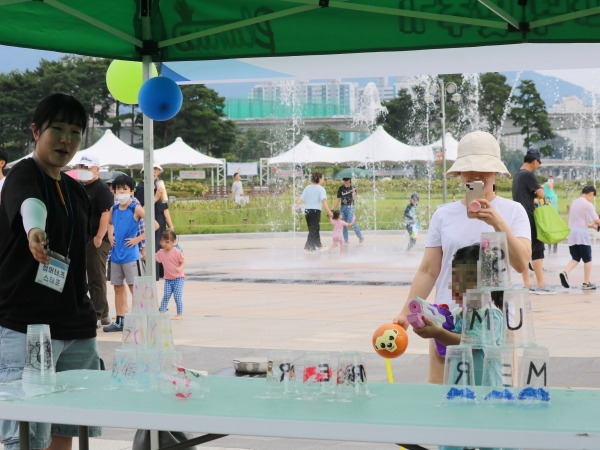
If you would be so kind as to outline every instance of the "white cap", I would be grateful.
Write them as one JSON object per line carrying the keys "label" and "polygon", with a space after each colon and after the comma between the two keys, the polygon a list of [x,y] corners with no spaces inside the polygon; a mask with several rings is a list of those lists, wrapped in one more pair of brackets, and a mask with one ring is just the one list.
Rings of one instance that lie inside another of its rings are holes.
{"label": "white cap", "polygon": [[83,155],[78,163],[79,165],[83,165],[89,168],[92,167],[100,167],[100,163],[99,159],[96,155],[88,153],[88,154]]}
{"label": "white cap", "polygon": [[[164,171],[162,167],[157,163],[154,163],[152,168],[159,169],[160,172],[158,173],[162,173]],[[144,169],[143,166],[141,170],[143,173]]]}

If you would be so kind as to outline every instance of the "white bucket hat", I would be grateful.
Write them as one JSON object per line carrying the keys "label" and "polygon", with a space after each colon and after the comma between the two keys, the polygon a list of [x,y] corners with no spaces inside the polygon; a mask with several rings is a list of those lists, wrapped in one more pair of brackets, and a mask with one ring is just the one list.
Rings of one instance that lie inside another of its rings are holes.
{"label": "white bucket hat", "polygon": [[462,172],[474,171],[475,172],[488,172],[501,173],[510,178],[510,174],[501,159],[500,147],[494,136],[489,133],[482,131],[475,131],[464,136],[460,141],[458,145],[457,158],[453,165],[447,172],[447,176],[458,176]]}

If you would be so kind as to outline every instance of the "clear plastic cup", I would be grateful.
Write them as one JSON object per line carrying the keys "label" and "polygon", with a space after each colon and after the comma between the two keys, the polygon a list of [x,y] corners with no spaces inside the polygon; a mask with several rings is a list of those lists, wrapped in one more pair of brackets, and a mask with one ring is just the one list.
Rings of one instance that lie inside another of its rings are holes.
{"label": "clear plastic cup", "polygon": [[326,397],[332,395],[333,368],[331,362],[329,352],[310,351],[305,353],[305,361],[303,371],[303,396],[308,398],[319,397]]}
{"label": "clear plastic cup", "polygon": [[462,345],[447,346],[446,351],[444,371],[444,385],[449,387],[444,398],[444,403],[451,404],[476,403],[475,380],[473,356],[473,347],[461,344]]}
{"label": "clear plastic cup", "polygon": [[163,314],[149,314],[147,317],[148,324],[147,329],[147,348],[156,351],[168,351],[174,349],[173,335],[172,330],[172,322],[170,316]]}
{"label": "clear plastic cup", "polygon": [[463,297],[462,325],[461,344],[481,348],[481,347],[502,345],[504,336],[503,329],[502,311],[495,307],[491,299],[491,293],[488,291],[474,290],[467,290]]}
{"label": "clear plastic cup", "polygon": [[52,349],[52,345],[49,325],[45,324],[31,324],[27,326],[26,349],[26,354],[24,367],[22,377],[22,385],[26,397],[48,394],[54,391],[56,384],[56,375]]}
{"label": "clear plastic cup", "polygon": [[528,290],[522,289],[504,290],[503,299],[504,332],[506,336],[505,340],[506,344],[516,347],[523,347],[535,345],[535,333],[532,308]]}
{"label": "clear plastic cup", "polygon": [[529,346],[524,348],[521,365],[519,384],[520,391],[518,395],[518,400],[523,403],[546,404],[550,404],[550,394],[547,389],[548,383],[548,375],[549,351],[547,347],[539,346]]}
{"label": "clear plastic cup", "polygon": [[113,366],[111,378],[111,387],[115,389],[124,388],[133,388],[135,384],[136,364],[136,351],[132,348],[117,348],[114,352]]}
{"label": "clear plastic cup", "polygon": [[350,401],[370,397],[370,393],[368,387],[366,370],[363,361],[361,353],[357,351],[344,351],[339,355],[338,359],[336,383],[336,399],[340,401]]}
{"label": "clear plastic cup", "polygon": [[132,348],[136,350],[145,350],[147,346],[147,327],[148,323],[147,315],[143,314],[127,314],[124,318],[122,337],[122,346]]}
{"label": "clear plastic cup", "polygon": [[141,350],[136,351],[135,378],[135,391],[151,391],[157,389],[158,381],[160,374],[160,369],[159,352],[152,350]]}
{"label": "clear plastic cup", "polygon": [[485,347],[484,352],[481,397],[484,403],[491,405],[513,403],[516,398],[516,388],[518,383],[515,362],[514,348],[505,346],[499,347]]}
{"label": "clear plastic cup", "polygon": [[477,265],[478,269],[478,289],[483,290],[503,290],[511,288],[511,283],[509,259],[507,240],[505,232],[486,232],[481,234],[479,260]]}
{"label": "clear plastic cup", "polygon": [[275,350],[268,353],[268,359],[266,381],[267,386],[266,390],[269,397],[279,397],[295,395],[297,393],[296,386],[296,377],[294,364],[292,358],[292,352],[287,350]]}
{"label": "clear plastic cup", "polygon": [[135,314],[155,314],[159,310],[156,290],[156,282],[154,277],[144,276],[139,276],[134,278],[132,308],[131,312]]}

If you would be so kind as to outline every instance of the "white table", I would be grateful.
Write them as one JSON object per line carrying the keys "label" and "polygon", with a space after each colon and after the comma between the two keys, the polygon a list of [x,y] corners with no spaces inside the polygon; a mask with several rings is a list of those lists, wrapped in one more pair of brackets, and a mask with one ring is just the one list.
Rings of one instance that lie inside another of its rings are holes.
{"label": "white table", "polygon": [[158,393],[110,390],[110,372],[73,371],[56,374],[58,383],[86,388],[23,400],[0,402],[0,418],[31,422],[71,423],[80,425],[244,435],[411,444],[438,444],[470,446],[553,449],[600,449],[600,390],[584,389],[551,389],[551,407],[536,407],[439,406],[447,388],[435,385],[371,383],[370,389],[374,397],[349,403],[319,400],[275,399],[265,398],[265,379],[210,376],[210,394],[203,400],[179,400],[161,397]]}

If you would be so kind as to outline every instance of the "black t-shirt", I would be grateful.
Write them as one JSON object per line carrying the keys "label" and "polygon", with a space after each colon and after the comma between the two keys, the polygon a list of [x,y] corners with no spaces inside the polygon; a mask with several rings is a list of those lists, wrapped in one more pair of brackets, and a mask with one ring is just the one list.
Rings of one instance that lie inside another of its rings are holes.
{"label": "black t-shirt", "polygon": [[[0,326],[26,334],[28,324],[49,324],[52,338],[64,340],[94,338],[96,334],[96,315],[93,304],[87,295],[88,288],[86,276],[86,243],[90,234],[89,229],[90,204],[87,195],[79,182],[66,175],[61,176],[60,187],[66,202],[68,215],[60,199],[54,180],[48,176],[44,176],[32,158],[28,158],[14,165],[4,183],[0,213]],[[36,283],[35,279],[39,265],[30,252],[20,212],[21,203],[28,198],[37,198],[45,204],[48,212],[46,229],[51,250],[65,256],[71,239],[69,256],[71,260],[64,288],[62,293]]]}
{"label": "black t-shirt", "polygon": [[343,185],[338,188],[337,198],[341,198],[341,205],[344,206],[352,206],[354,202],[352,194],[353,187],[351,184],[348,188],[344,185]]}
{"label": "black t-shirt", "polygon": [[[91,232],[91,238],[93,238],[97,233],[99,226],[100,218],[103,213],[109,211],[114,203],[114,197],[107,185],[102,180],[98,179],[87,185],[83,185],[91,204],[91,216],[90,220]],[[103,238],[107,237],[106,233]]]}
{"label": "black t-shirt", "polygon": [[[168,203],[164,202],[160,199],[154,203],[155,207],[155,219],[159,225],[159,229],[157,230],[157,234],[159,237],[161,232],[165,230],[166,226],[166,222],[164,210],[168,209]],[[142,180],[138,185],[135,190],[134,196],[135,196],[143,207],[145,203],[144,198],[144,183]],[[154,193],[156,193],[156,185],[154,188]]]}
{"label": "black t-shirt", "polygon": [[513,176],[512,193],[513,200],[522,204],[530,218],[532,218],[535,205],[533,200],[537,197],[535,192],[541,187],[536,178],[533,172],[526,169],[521,169]]}

